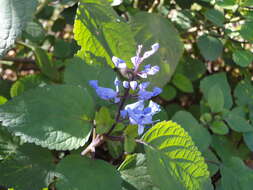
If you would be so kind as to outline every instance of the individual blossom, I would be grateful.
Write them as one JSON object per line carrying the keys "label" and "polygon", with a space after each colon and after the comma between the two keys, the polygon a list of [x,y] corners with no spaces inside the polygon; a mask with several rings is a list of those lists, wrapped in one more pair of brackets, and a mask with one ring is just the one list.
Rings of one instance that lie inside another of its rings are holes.
{"label": "individual blossom", "polygon": [[154,115],[160,111],[160,106],[154,102],[152,101],[150,101],[148,107],[145,108],[144,104],[144,100],[139,100],[138,102],[125,106],[125,109],[121,111],[121,116],[124,118],[128,117],[131,124],[136,125],[138,125],[138,134],[141,135],[144,131],[145,126],[148,125],[153,124],[155,121],[152,120],[153,115]]}
{"label": "individual blossom", "polygon": [[[143,61],[145,59],[149,57],[155,53],[159,48],[159,44],[157,43],[156,43],[151,46],[151,50],[144,52],[143,56],[141,56],[141,51],[143,46],[142,45],[138,45],[138,50],[137,48],[136,56],[135,56],[131,58],[131,62],[133,63],[134,67],[134,72],[143,78],[148,78],[145,76],[149,75],[153,75],[159,71],[159,67],[157,66],[152,66],[154,67],[148,66],[147,65],[143,72],[138,73],[138,70],[140,65]],[[127,67],[125,61],[121,59],[114,56],[113,55],[112,60],[115,66],[116,67],[120,69],[124,69]],[[142,77],[143,76],[145,77]]]}
{"label": "individual blossom", "polygon": [[151,83],[147,82],[144,82],[139,85],[138,98],[140,100],[148,100],[158,95],[162,92],[162,89],[158,87],[154,87],[153,90],[154,91],[147,91],[146,89],[149,85]]}
{"label": "individual blossom", "polygon": [[114,84],[116,88],[116,90],[114,90],[110,88],[101,87],[98,85],[98,81],[96,80],[91,80],[89,81],[89,85],[95,89],[96,90],[96,94],[102,99],[107,100],[114,99],[114,102],[117,103],[120,101],[120,98],[118,97],[120,81],[119,81],[117,77],[114,82]]}

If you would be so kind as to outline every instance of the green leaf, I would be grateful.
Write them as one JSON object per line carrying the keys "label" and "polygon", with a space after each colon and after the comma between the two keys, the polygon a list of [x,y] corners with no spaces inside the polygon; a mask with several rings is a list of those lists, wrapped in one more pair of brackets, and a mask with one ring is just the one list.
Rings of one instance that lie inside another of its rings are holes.
{"label": "green leaf", "polygon": [[169,101],[175,98],[177,93],[176,89],[172,86],[168,84],[166,86],[165,85],[161,94],[159,96],[163,98],[164,100]]}
{"label": "green leaf", "polygon": [[31,144],[24,144],[16,150],[14,158],[14,156],[1,162],[0,165],[0,171],[1,169],[0,177],[1,185],[14,188],[18,190],[26,190],[31,188],[36,189],[41,189],[48,186],[52,181],[54,172],[53,155],[47,150]]}
{"label": "green leaf", "polygon": [[216,153],[223,162],[227,162],[232,156],[237,156],[243,159],[247,159],[250,153],[250,152],[248,148],[242,144],[239,147],[236,142],[235,144],[228,136],[219,136],[213,135],[212,138],[212,143],[211,145],[213,149],[214,149]]}
{"label": "green leaf", "polygon": [[197,148],[194,144],[191,138],[185,130],[179,125],[173,122],[169,121],[170,122],[161,122],[152,127],[143,137],[143,140],[148,143],[145,147],[146,155],[147,153],[148,168],[154,184],[158,186],[162,190],[167,190],[173,187],[178,190],[184,189],[185,190],[202,190],[213,189],[210,182],[208,170],[203,158]]}
{"label": "green leaf", "polygon": [[114,121],[111,117],[109,110],[105,107],[101,107],[99,111],[100,112],[97,112],[95,117],[96,127],[96,133],[101,134],[107,133],[110,129],[112,125],[114,122]]}
{"label": "green leaf", "polygon": [[60,39],[58,39],[55,41],[54,52],[54,56],[62,59],[65,58],[72,57],[72,50],[71,43]]}
{"label": "green leaf", "polygon": [[[167,19],[157,15],[158,14],[152,14],[144,12],[136,13],[131,20],[132,30],[134,31],[136,40],[138,44],[142,44],[146,49],[150,49],[150,46],[156,42],[160,44],[159,52],[157,52],[149,58],[144,61],[145,64],[158,65],[160,69],[159,73],[154,76],[148,78],[152,85],[162,87],[168,82],[173,74],[176,67],[183,52],[183,45],[181,41],[180,42],[180,37],[177,31],[171,23]],[[170,35],[165,35],[167,33]]]}
{"label": "green leaf", "polygon": [[208,166],[208,169],[210,173],[210,176],[212,176],[216,174],[219,170],[220,162],[216,155],[209,149],[208,149],[202,153],[205,159]]}
{"label": "green leaf", "polygon": [[237,51],[233,52],[233,59],[236,64],[242,67],[246,67],[250,64],[252,63],[253,59],[253,53],[249,52],[251,51],[245,50],[235,50]]}
{"label": "green leaf", "polygon": [[37,22],[31,22],[33,21],[29,22],[28,22],[25,27],[22,36],[23,34],[23,37],[28,39],[32,42],[37,43],[41,43],[45,38],[45,32],[42,25],[41,24]]}
{"label": "green leaf", "polygon": [[221,184],[222,190],[249,190],[252,188],[253,182],[253,170],[249,168],[246,167],[242,160],[237,157],[233,157],[228,161],[230,162],[225,162],[223,166],[221,168],[221,176],[222,176],[221,180]]}
{"label": "green leaf", "polygon": [[201,125],[198,122],[192,115],[191,113],[184,111],[178,111],[171,119],[181,125],[189,134],[192,138],[195,143],[200,150],[200,151],[204,151],[207,149],[211,142],[211,136],[209,132]]}
{"label": "green leaf", "polygon": [[229,9],[234,11],[238,7],[238,3],[237,0],[221,0],[223,1],[219,1],[215,2],[218,3],[216,4],[225,9]]}
{"label": "green leaf", "polygon": [[236,99],[236,103],[239,105],[243,106],[249,104],[251,104],[253,100],[253,88],[252,84],[248,81],[241,80],[237,85],[234,91],[234,95]]}
{"label": "green leaf", "polygon": [[221,112],[223,110],[224,104],[224,100],[225,98],[223,92],[220,87],[219,85],[216,85],[212,86],[208,92],[207,101],[210,107],[212,112],[216,113],[217,112]]}
{"label": "green leaf", "polygon": [[115,67],[111,60],[111,56],[116,56],[128,62],[132,56],[134,56],[136,47],[133,35],[128,24],[124,22],[122,18],[117,15],[117,14],[106,0],[81,0],[79,3],[74,26],[74,37],[78,44],[81,48],[77,53],[78,56],[86,61],[90,64],[96,63],[97,62],[112,65],[110,66]]}
{"label": "green leaf", "polygon": [[116,73],[109,67],[105,65],[89,65],[79,58],[68,59],[68,65],[65,70],[64,75],[64,82],[68,84],[79,86],[84,87],[82,88],[87,88],[88,90],[94,98],[96,104],[103,105],[107,103],[106,101],[100,99],[97,95],[94,89],[89,85],[89,81],[92,80],[98,80],[99,84],[99,86],[102,86],[107,88],[111,88],[115,89],[114,82],[114,81],[116,77]]}
{"label": "green leaf", "polygon": [[253,132],[253,126],[249,124],[249,122],[243,117],[235,113],[233,112],[235,111],[231,111],[226,115],[224,117],[225,121],[227,122],[230,128],[237,132]]}
{"label": "green leaf", "polygon": [[204,63],[201,61],[197,59],[194,59],[190,57],[184,57],[180,62],[177,67],[177,69],[176,71],[182,74],[188,78],[192,81],[195,81],[199,79],[204,75],[206,71],[206,67]]}
{"label": "green leaf", "polygon": [[15,153],[18,146],[18,145],[14,139],[11,135],[11,134],[6,131],[6,129],[4,129],[0,124],[0,161],[5,159],[7,158],[14,153]]}
{"label": "green leaf", "polygon": [[119,173],[113,166],[106,162],[102,160],[93,160],[87,157],[83,157],[76,155],[72,155],[65,158],[57,165],[56,170],[59,176],[56,183],[56,188],[62,190],[81,190],[85,189],[96,190],[103,190],[107,189],[114,190],[120,190],[122,181]]}
{"label": "green leaf", "polygon": [[184,92],[191,93],[193,92],[193,86],[191,81],[185,76],[181,74],[176,73],[173,77],[172,82],[177,88]]}
{"label": "green leaf", "polygon": [[122,156],[124,148],[123,150],[123,146],[122,143],[117,141],[113,141],[107,140],[106,142],[108,150],[111,156],[115,159],[120,158],[118,157]]}
{"label": "green leaf", "polygon": [[209,61],[215,61],[218,57],[222,55],[223,47],[223,45],[220,40],[214,37],[206,35],[203,35],[199,37],[197,41],[197,45],[200,51],[200,52],[205,59]]}
{"label": "green leaf", "polygon": [[28,90],[33,89],[40,86],[45,86],[48,81],[41,75],[28,75],[22,78],[21,78],[15,82],[12,86],[10,91],[11,95],[11,97],[14,97],[20,95],[24,92]]}
{"label": "green leaf", "polygon": [[33,51],[35,55],[36,61],[37,66],[41,69],[42,74],[43,74],[48,77],[52,80],[58,81],[60,76],[59,75],[56,65],[55,66],[52,60],[51,61],[47,52],[41,48],[35,45],[34,45],[30,47]]}
{"label": "green leaf", "polygon": [[229,130],[229,129],[226,124],[222,121],[215,121],[211,124],[210,128],[212,131],[212,132],[220,135],[224,135],[228,134]]}
{"label": "green leaf", "polygon": [[53,86],[48,86],[31,90],[28,91],[19,96],[15,97],[0,107],[0,120],[5,127],[16,136],[20,136],[21,139],[30,143],[34,143],[50,149],[63,150],[69,150],[76,149],[85,144],[89,137],[91,129],[91,124],[89,120],[93,117],[94,111],[94,106],[92,98],[85,89],[82,89],[78,87],[67,85],[55,85]]}
{"label": "green leaf", "polygon": [[209,88],[210,90],[214,85],[218,85],[223,92],[224,98],[225,96],[224,103],[224,108],[229,109],[231,108],[233,103],[232,101],[231,90],[225,73],[217,73],[219,74],[214,74],[210,76],[205,77],[201,82],[200,84],[200,88],[204,95],[205,99],[208,99]]}
{"label": "green leaf", "polygon": [[253,25],[253,21],[246,21],[243,25],[240,31],[241,36],[246,40],[250,42],[253,42],[253,29],[252,31]]}
{"label": "green leaf", "polygon": [[223,13],[215,9],[208,9],[204,14],[206,18],[207,19],[216,25],[221,27],[225,21],[225,18]]}
{"label": "green leaf", "polygon": [[125,152],[130,153],[132,153],[136,147],[136,145],[135,138],[138,137],[138,126],[136,125],[128,125],[124,131],[124,148]]}
{"label": "green leaf", "polygon": [[1,7],[0,8],[0,29],[1,33],[0,40],[0,57],[3,56],[6,51],[7,50],[13,45],[16,39],[21,33],[27,21],[31,19],[34,10],[35,10],[37,3],[37,1],[33,0],[20,0],[16,1],[10,0],[0,0]]}
{"label": "green leaf", "polygon": [[0,105],[1,105],[7,102],[9,100],[5,98],[6,97],[0,96]]}
{"label": "green leaf", "polygon": [[253,151],[253,139],[252,141],[253,137],[253,132],[245,132],[247,133],[243,133],[243,138],[245,143],[250,150]]}
{"label": "green leaf", "polygon": [[127,156],[123,163],[120,165],[119,170],[123,179],[123,190],[159,190],[152,182],[151,177],[148,173],[147,165],[147,161],[145,155],[143,154],[133,154],[135,155],[131,155]]}

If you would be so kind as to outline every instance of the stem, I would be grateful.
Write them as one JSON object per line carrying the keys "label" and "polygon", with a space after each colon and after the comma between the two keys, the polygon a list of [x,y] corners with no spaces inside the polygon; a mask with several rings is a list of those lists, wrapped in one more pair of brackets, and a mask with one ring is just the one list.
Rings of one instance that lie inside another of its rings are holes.
{"label": "stem", "polygon": [[119,106],[116,117],[115,122],[110,129],[106,134],[107,135],[109,135],[113,130],[116,126],[120,119],[120,112],[122,109],[125,103],[125,102],[129,95],[130,88],[126,89],[121,101],[119,105]]}
{"label": "stem", "polygon": [[1,59],[0,60],[9,61],[11,61],[17,63],[26,63],[35,64],[35,60],[27,58],[18,58],[8,57],[4,57]]}

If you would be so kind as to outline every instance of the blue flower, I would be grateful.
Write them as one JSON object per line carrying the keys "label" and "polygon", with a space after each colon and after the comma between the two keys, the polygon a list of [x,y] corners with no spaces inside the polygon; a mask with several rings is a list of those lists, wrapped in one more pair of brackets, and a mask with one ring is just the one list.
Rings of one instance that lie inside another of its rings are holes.
{"label": "blue flower", "polygon": [[150,101],[149,106],[145,108],[143,99],[137,102],[126,106],[125,105],[125,109],[121,111],[121,116],[125,119],[128,115],[130,123],[134,125],[138,125],[138,134],[141,135],[144,131],[144,129],[145,125],[149,125],[154,123],[155,121],[152,120],[153,115],[154,115],[160,111],[160,106],[154,102],[152,101]]}
{"label": "blue flower", "polygon": [[106,88],[98,86],[98,81],[96,80],[91,80],[89,81],[89,85],[95,89],[98,96],[102,99],[107,100],[114,99],[114,102],[117,103],[121,100],[120,99],[118,96],[120,81],[116,78],[114,82],[116,89],[116,91],[110,88]]}
{"label": "blue flower", "polygon": [[[156,43],[151,46],[151,50],[144,52],[143,56],[141,56],[141,51],[143,46],[142,45],[138,45],[138,50],[137,48],[136,56],[135,56],[131,58],[131,62],[132,62],[134,66],[134,70],[136,73],[138,69],[140,64],[144,61],[143,60],[149,57],[155,53],[159,48],[159,44],[157,43]],[[113,62],[115,66],[116,67],[120,69],[125,69],[127,67],[125,61],[117,57],[113,56],[112,59]],[[158,66],[155,66],[149,69],[153,70],[147,73],[155,73],[159,71],[159,68]],[[157,70],[158,68],[158,71],[155,70]],[[153,74],[148,74],[151,75]]]}
{"label": "blue flower", "polygon": [[125,69],[127,67],[125,61],[124,61],[121,59],[114,56],[113,55],[112,60],[115,66],[116,67],[120,69]]}
{"label": "blue flower", "polygon": [[142,78],[147,78],[148,75],[155,75],[158,71],[159,73],[160,67],[156,65],[157,66],[152,66],[152,68],[150,64],[149,64],[145,66],[143,71],[139,72],[138,75]]}
{"label": "blue flower", "polygon": [[139,100],[147,100],[151,99],[151,98],[156,96],[160,94],[162,91],[162,89],[158,87],[154,87],[153,90],[154,91],[146,91],[145,88],[144,89],[143,87],[139,90],[138,95]]}

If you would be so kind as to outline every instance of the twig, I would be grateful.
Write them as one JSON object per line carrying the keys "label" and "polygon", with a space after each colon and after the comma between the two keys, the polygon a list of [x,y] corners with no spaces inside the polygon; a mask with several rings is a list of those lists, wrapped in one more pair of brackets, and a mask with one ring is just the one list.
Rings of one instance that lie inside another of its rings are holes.
{"label": "twig", "polygon": [[35,64],[35,60],[27,58],[18,58],[8,57],[4,57],[0,59],[1,60],[7,61],[11,61],[17,63],[24,63]]}

